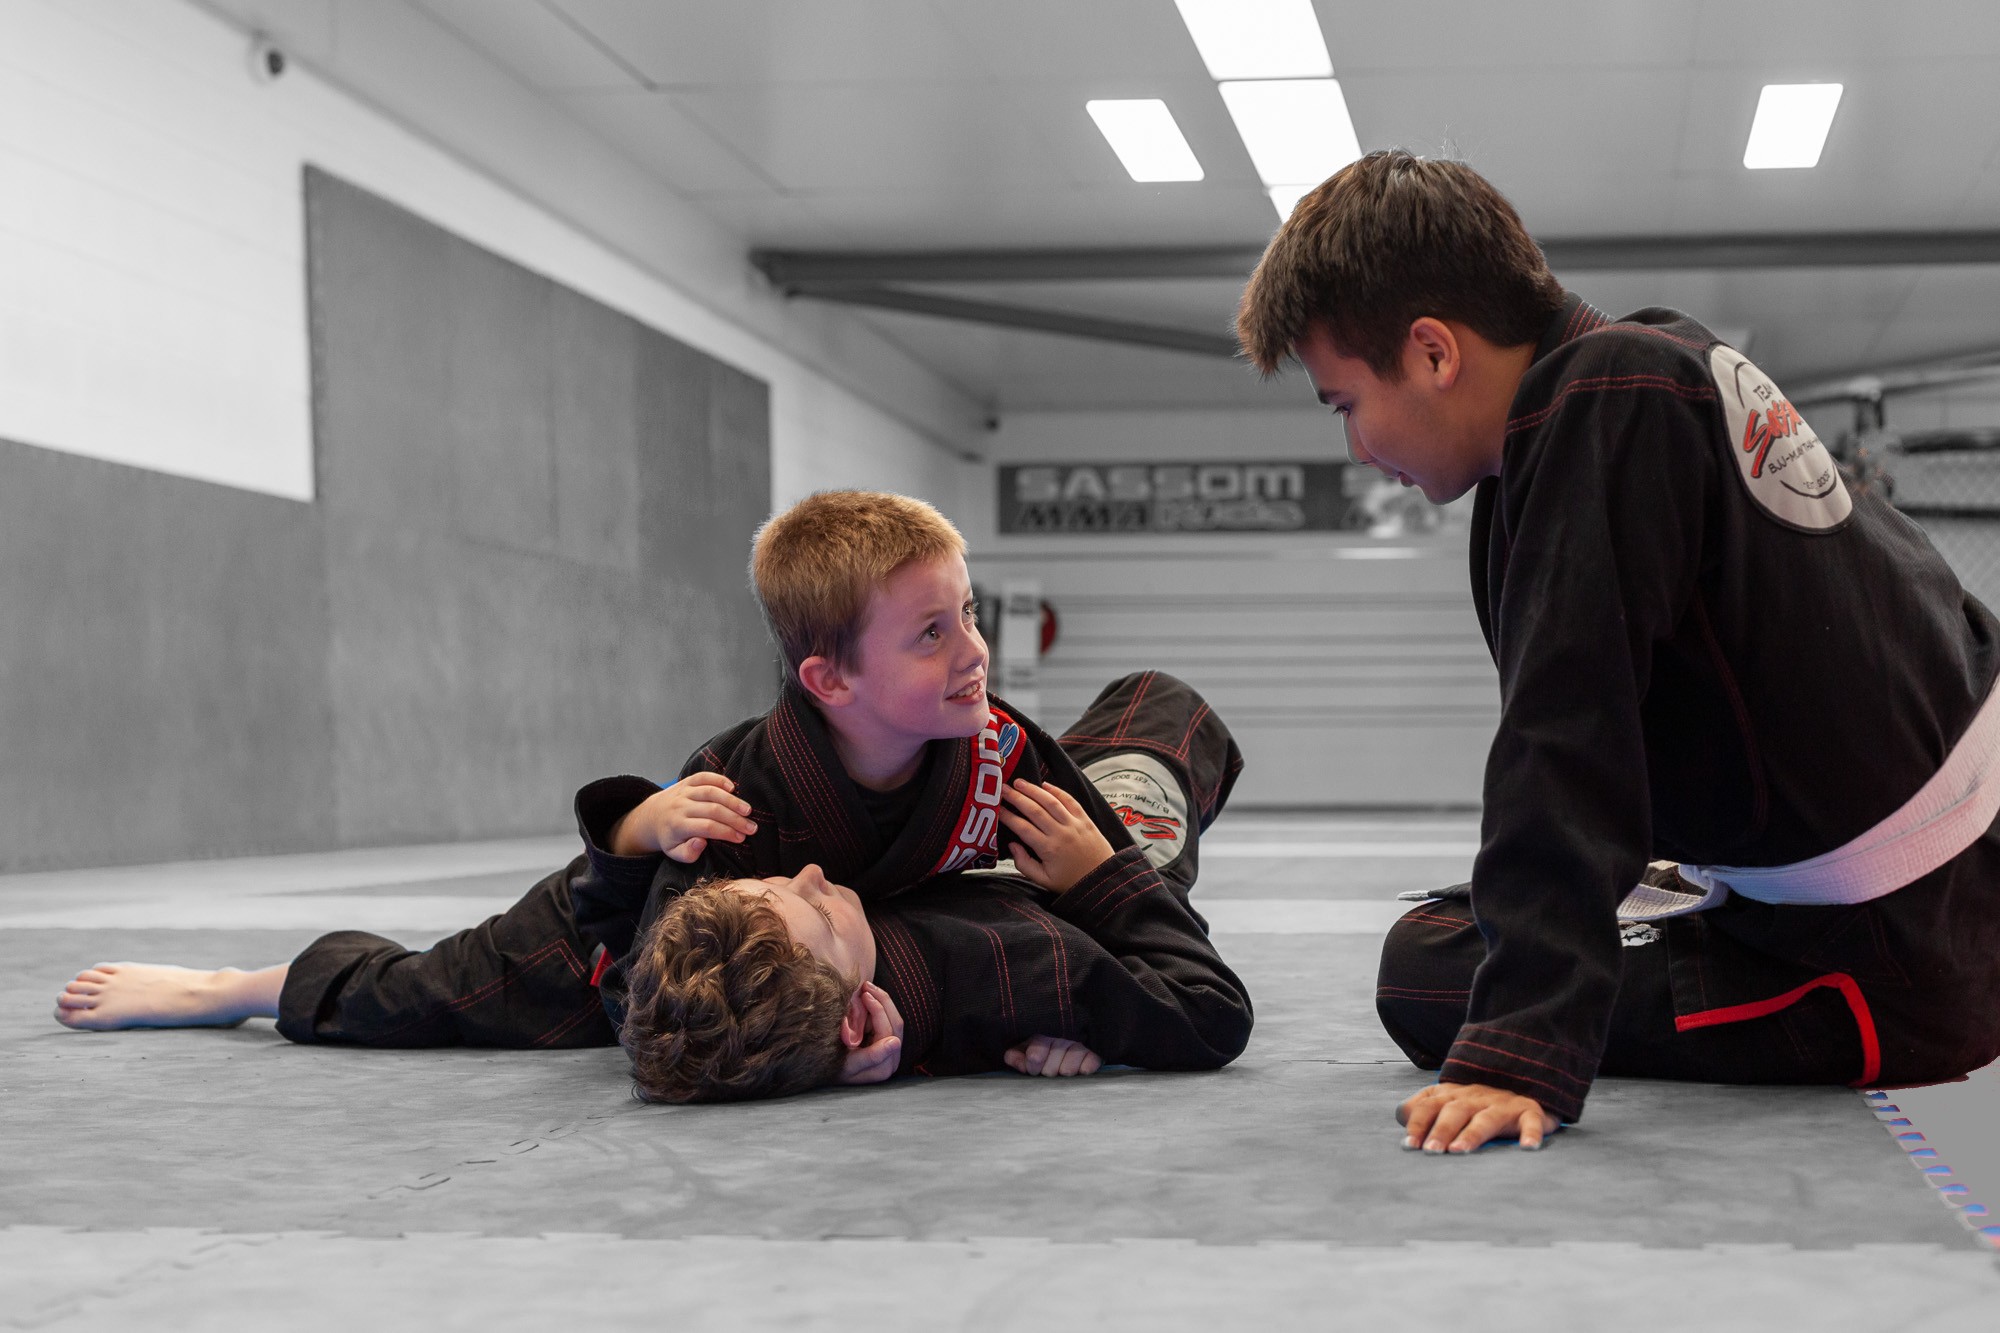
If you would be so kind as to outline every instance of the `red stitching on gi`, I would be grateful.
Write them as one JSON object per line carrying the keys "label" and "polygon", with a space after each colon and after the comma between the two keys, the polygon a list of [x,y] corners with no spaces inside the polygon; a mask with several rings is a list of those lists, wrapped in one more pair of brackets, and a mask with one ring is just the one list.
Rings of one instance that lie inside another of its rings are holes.
{"label": "red stitching on gi", "polygon": [[1052,958],[1057,970],[1057,991],[1058,1021],[1064,1028],[1064,1036],[1074,1030],[1071,1008],[1071,990],[1067,964],[1066,946],[1059,929],[1054,926],[1046,913],[1019,903],[1002,900],[1005,907],[1039,926],[1048,936],[1051,942]]}
{"label": "red stitching on gi", "polygon": [[1685,338],[1672,334],[1651,326],[1635,324],[1620,325],[1622,330],[1662,339],[1698,351],[1707,351],[1711,344]]}
{"label": "red stitching on gi", "polygon": [[1142,859],[1131,875],[1121,882],[1118,887],[1129,887],[1134,879],[1138,881],[1137,886],[1131,888],[1114,902],[1100,904],[1095,917],[1096,922],[1100,924],[1128,902],[1143,896],[1162,883],[1149,860]]}
{"label": "red stitching on gi", "polygon": [[1210,710],[1205,701],[1194,713],[1177,752],[1184,760],[1191,750],[1193,736],[1203,720],[1208,716]]}
{"label": "red stitching on gi", "polygon": [[1126,731],[1128,723],[1149,689],[1156,673],[1150,670],[1143,673],[1132,697],[1114,729],[1122,737]]}
{"label": "red stitching on gi", "polygon": [[980,923],[977,928],[987,937],[994,956],[997,971],[1002,987],[1003,1018],[1011,1025],[1016,1021],[1017,1013],[1009,968],[1002,939],[997,932]]}
{"label": "red stitching on gi", "polygon": [[[544,962],[552,954],[558,956],[580,981],[585,972],[566,939],[558,938],[522,958],[501,975],[478,988],[447,1003],[440,1008],[419,1015],[375,1039],[384,1042],[435,1018],[441,1013],[457,1013],[503,990],[519,976]],[[406,951],[405,957],[417,956],[416,951]]]}
{"label": "red stitching on gi", "polygon": [[1469,1046],[1491,1052],[1502,1057],[1531,1064],[1547,1070],[1578,1085],[1585,1090],[1589,1088],[1590,1082],[1558,1066],[1499,1047],[1465,1038],[1461,1035],[1454,1043],[1454,1051],[1460,1046]]}
{"label": "red stitching on gi", "polygon": [[1492,1024],[1467,1024],[1462,1030],[1479,1030],[1495,1032],[1507,1040],[1523,1042],[1550,1050],[1582,1054],[1581,1049],[1565,1044],[1546,1041],[1507,1031]]}
{"label": "red stitching on gi", "polygon": [[[821,765],[799,720],[793,715],[789,701],[782,701],[771,713],[771,729],[774,741],[773,752],[785,772],[787,788],[808,807],[808,818],[833,845],[828,849],[839,851],[858,869],[864,856],[857,833],[848,823],[834,787]],[[812,819],[811,802],[819,803],[821,819]]]}
{"label": "red stitching on gi", "polygon": [[1178,760],[1185,760],[1185,753],[1164,743],[1141,738],[1120,736],[1110,737],[1070,733],[1063,738],[1063,742],[1076,741],[1100,743],[1130,749],[1141,749],[1152,750]]}
{"label": "red stitching on gi", "polygon": [[1510,434],[1539,425],[1551,415],[1573,394],[1624,389],[1652,388],[1665,390],[1690,401],[1714,401],[1717,395],[1713,388],[1688,386],[1666,376],[1650,374],[1595,377],[1570,381],[1545,407],[1509,421],[1505,431]]}
{"label": "red stitching on gi", "polygon": [[[1542,1079],[1515,1070],[1495,1068],[1460,1059],[1454,1056],[1446,1059],[1446,1068],[1455,1065],[1525,1081],[1545,1087],[1558,1096],[1567,1100],[1577,1095],[1571,1091]],[[1442,1081],[1442,1070],[1439,1079]]]}
{"label": "red stitching on gi", "polygon": [[922,1042],[910,1042],[910,1046],[921,1050],[939,1029],[939,1006],[935,981],[922,954],[901,923],[885,917],[874,924],[883,957],[890,963],[911,1002],[912,1014],[920,1035],[927,1039]]}
{"label": "red stitching on gi", "polygon": [[1764,1000],[1706,1010],[1675,1018],[1676,1030],[1682,1032],[1752,1020],[1778,1013],[1792,1006],[1814,990],[1829,987],[1836,989],[1846,1002],[1857,1025],[1863,1056],[1863,1070],[1853,1086],[1867,1086],[1879,1078],[1881,1057],[1879,1038],[1871,1010],[1858,984],[1849,974],[1836,972],[1823,975],[1780,995]]}
{"label": "red stitching on gi", "polygon": [[1204,826],[1212,818],[1224,781],[1242,771],[1243,763],[1240,758],[1232,762],[1200,801],[1200,814]]}
{"label": "red stitching on gi", "polygon": [[1399,918],[1399,921],[1416,921],[1456,929],[1461,929],[1473,924],[1471,921],[1433,915],[1418,909],[1413,909]]}
{"label": "red stitching on gi", "polygon": [[1443,1002],[1445,997],[1455,1000],[1462,1000],[1471,994],[1470,989],[1449,989],[1411,988],[1386,985],[1378,985],[1376,993],[1378,997],[1404,998],[1423,1001]]}
{"label": "red stitching on gi", "polygon": [[1579,301],[1576,307],[1572,309],[1559,338],[1559,344],[1565,344],[1573,339],[1576,335],[1576,331],[1586,308],[1586,303]]}

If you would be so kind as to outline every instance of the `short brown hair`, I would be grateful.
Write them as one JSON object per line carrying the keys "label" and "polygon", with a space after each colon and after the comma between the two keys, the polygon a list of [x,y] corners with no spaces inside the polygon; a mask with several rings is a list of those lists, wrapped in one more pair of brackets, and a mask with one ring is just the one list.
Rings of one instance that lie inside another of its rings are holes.
{"label": "short brown hair", "polygon": [[627,1013],[619,1038],[632,1059],[638,1094],[648,1101],[677,1103],[737,1100],[790,1095],[834,1082],[846,1057],[838,1032],[856,984],[792,939],[778,911],[759,896],[739,891],[730,880],[710,879],[696,885],[667,907],[642,938],[628,977]]}
{"label": "short brown hair", "polygon": [[844,667],[853,667],[855,645],[862,629],[871,591],[907,564],[964,554],[962,535],[936,508],[921,500],[887,492],[827,491],[813,494],[767,521],[754,538],[751,567],[752,582],[769,626],[794,677],[801,662],[820,655]]}
{"label": "short brown hair", "polygon": [[1490,183],[1462,162],[1419,158],[1404,151],[1377,151],[1349,165],[1302,198],[1269,244],[1241,299],[1236,324],[1242,353],[1268,377],[1315,329],[1323,327],[1341,353],[1361,359],[1384,380],[1400,380],[1402,351],[1411,323],[1422,316],[1459,321],[1501,347],[1535,342],[1566,297],[1513,207]]}

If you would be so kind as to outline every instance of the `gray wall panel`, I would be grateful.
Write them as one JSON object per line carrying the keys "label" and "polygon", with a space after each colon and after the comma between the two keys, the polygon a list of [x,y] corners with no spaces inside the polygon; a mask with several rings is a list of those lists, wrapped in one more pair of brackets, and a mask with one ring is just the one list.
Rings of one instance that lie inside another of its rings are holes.
{"label": "gray wall panel", "polygon": [[0,869],[13,870],[561,831],[577,784],[619,770],[670,776],[699,741],[771,701],[770,655],[743,574],[750,536],[769,508],[769,408],[762,383],[314,169],[306,173],[312,303],[317,500],[310,506],[0,441],[0,781]]}
{"label": "gray wall panel", "polygon": [[304,504],[0,441],[0,665],[0,868],[18,870],[141,859],[176,859],[329,845],[335,834],[327,752],[331,741],[325,668],[328,631],[319,518]]}
{"label": "gray wall panel", "polygon": [[637,574],[641,566],[639,531],[641,499],[639,484],[639,345],[645,331],[628,318],[566,290],[556,288],[550,310],[553,338],[573,350],[555,363],[551,410],[556,496],[557,548],[562,558]]}
{"label": "gray wall panel", "polygon": [[554,555],[556,518],[552,431],[554,360],[572,349],[558,346],[550,318],[551,283],[470,244],[454,242],[442,274],[413,274],[405,300],[419,298],[423,286],[435,284],[435,296],[452,317],[447,381],[441,387],[447,401],[454,486],[448,496],[453,530],[465,538]]}
{"label": "gray wall panel", "polygon": [[[485,836],[562,827],[576,784],[614,770],[670,775],[699,740],[770,703],[769,674],[743,671],[743,652],[769,657],[742,571],[751,533],[768,510],[769,436],[766,387],[677,342],[442,232],[419,238],[381,216],[390,206],[328,176],[309,174],[313,236],[331,241],[313,292],[328,351],[317,439],[331,478],[348,475],[341,456],[380,457],[383,415],[365,379],[343,385],[342,326],[374,327],[380,313],[355,304],[390,302],[430,329],[434,309],[450,310],[449,357],[415,362],[436,379],[427,392],[447,405],[443,432],[405,447],[450,458],[447,490],[383,504],[368,478],[354,495],[328,486],[336,779],[341,839],[354,843]],[[729,454],[732,479],[762,476],[760,485],[719,487],[714,459]],[[713,408],[718,373],[727,377],[730,408],[720,417]],[[399,476],[436,476],[426,462],[399,459]],[[415,390],[399,377],[390,393],[398,401]],[[350,224],[370,245],[343,245]],[[392,273],[397,239],[407,272]],[[731,577],[713,578],[722,551]],[[361,267],[351,283],[338,263]]]}
{"label": "gray wall panel", "polygon": [[[453,237],[392,205],[318,172],[307,172],[307,193],[323,203],[308,210],[317,504],[347,512],[347,522],[436,524],[441,498],[451,495],[455,477],[455,456],[439,444],[450,437],[449,371],[455,323],[437,276],[445,273]],[[339,422],[340,448],[327,447],[328,422]]]}

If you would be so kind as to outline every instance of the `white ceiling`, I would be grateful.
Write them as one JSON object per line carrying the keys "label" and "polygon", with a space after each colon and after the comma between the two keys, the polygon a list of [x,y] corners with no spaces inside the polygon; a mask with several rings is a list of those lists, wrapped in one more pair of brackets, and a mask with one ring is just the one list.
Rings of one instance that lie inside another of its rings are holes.
{"label": "white ceiling", "polygon": [[[755,246],[822,249],[1096,247],[1263,243],[1276,219],[1171,0],[411,0]],[[1497,182],[1542,236],[2000,227],[2000,5],[1991,0],[1691,0],[1681,3],[1604,0],[1436,0],[1429,4],[1317,2],[1317,10],[1363,146],[1460,155]],[[2000,266],[1933,269],[1576,275],[1571,284],[1607,309],[1674,303],[1717,326],[1751,329],[1756,356],[1779,376],[1819,375],[2000,344]],[[1294,405],[1242,368],[1192,357],[873,311],[863,316],[953,381],[1002,409],[1174,403]],[[1212,282],[968,287],[962,294],[1215,330],[1227,328],[1237,284]],[[1747,172],[1739,160],[1762,83],[1840,80],[1847,88],[1820,167],[1806,172]],[[1083,109],[1090,97],[1163,97],[1208,172],[1202,183],[1140,185],[1129,181]]]}

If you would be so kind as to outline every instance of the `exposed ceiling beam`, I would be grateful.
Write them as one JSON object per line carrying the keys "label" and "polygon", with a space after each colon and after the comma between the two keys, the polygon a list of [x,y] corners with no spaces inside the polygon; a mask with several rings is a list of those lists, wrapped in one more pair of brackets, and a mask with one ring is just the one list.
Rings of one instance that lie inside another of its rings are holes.
{"label": "exposed ceiling beam", "polygon": [[800,290],[797,294],[823,300],[916,314],[1222,358],[1235,358],[1239,347],[1233,336],[984,301],[883,286],[843,284]]}
{"label": "exposed ceiling beam", "polygon": [[[778,287],[800,293],[851,284],[914,283],[980,283],[1245,278],[1260,259],[1263,247],[1205,246],[1164,248],[902,251],[754,251],[750,259]],[[1874,231],[1543,238],[1541,243],[1552,268],[1560,272],[1732,269],[1914,265],[2000,264],[2000,231]]]}

